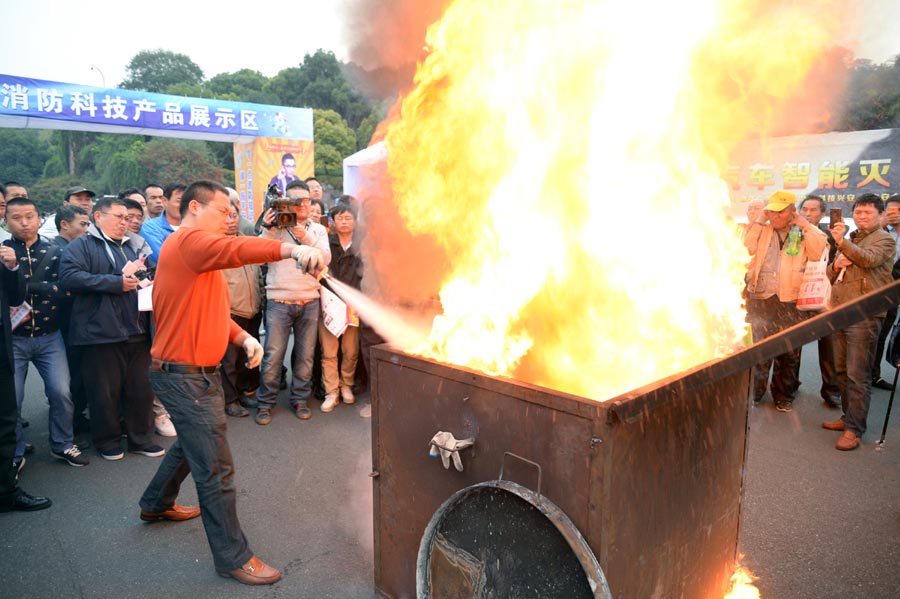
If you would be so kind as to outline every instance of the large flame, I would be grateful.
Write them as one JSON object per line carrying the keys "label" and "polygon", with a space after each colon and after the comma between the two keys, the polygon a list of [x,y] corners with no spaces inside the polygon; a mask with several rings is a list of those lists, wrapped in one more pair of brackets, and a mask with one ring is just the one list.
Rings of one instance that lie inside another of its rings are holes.
{"label": "large flame", "polygon": [[387,127],[388,168],[395,201],[411,233],[436,239],[449,264],[440,293],[443,313],[434,321],[428,343],[414,351],[437,359],[602,400],[718,357],[738,346],[746,331],[740,291],[748,257],[728,216],[728,192],[719,175],[729,148],[749,134],[763,132],[827,44],[835,2],[792,3],[739,0],[690,0],[674,3],[645,0],[456,0],[427,34],[430,53],[416,74],[416,87],[404,98],[399,117]]}

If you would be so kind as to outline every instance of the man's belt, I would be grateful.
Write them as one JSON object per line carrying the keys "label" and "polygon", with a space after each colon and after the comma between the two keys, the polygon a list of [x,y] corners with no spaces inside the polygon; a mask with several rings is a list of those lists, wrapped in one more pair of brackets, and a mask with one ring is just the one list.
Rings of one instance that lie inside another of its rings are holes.
{"label": "man's belt", "polygon": [[219,372],[220,366],[202,366],[169,362],[165,362],[157,359],[152,359],[151,366],[151,370],[155,372],[165,372],[179,374],[213,374]]}

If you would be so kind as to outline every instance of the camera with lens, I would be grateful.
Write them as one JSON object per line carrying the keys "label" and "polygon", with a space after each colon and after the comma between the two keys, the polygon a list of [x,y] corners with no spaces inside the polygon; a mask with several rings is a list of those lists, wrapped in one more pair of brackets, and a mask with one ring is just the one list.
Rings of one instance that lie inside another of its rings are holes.
{"label": "camera with lens", "polygon": [[155,275],[156,268],[148,268],[133,272],[133,276],[139,280],[139,281],[148,280],[152,281]]}
{"label": "camera with lens", "polygon": [[284,198],[277,186],[273,184],[268,188],[265,199],[266,209],[272,209],[274,212],[274,220],[271,226],[283,229],[288,229],[297,225],[297,214],[291,209],[299,205],[299,201],[289,198]]}

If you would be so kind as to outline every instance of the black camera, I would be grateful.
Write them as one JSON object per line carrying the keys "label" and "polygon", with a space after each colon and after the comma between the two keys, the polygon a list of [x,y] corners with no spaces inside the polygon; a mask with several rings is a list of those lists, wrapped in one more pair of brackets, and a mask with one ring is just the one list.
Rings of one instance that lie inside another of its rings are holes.
{"label": "black camera", "polygon": [[292,228],[297,225],[297,214],[291,209],[300,203],[296,200],[283,197],[277,186],[273,184],[268,188],[265,199],[265,208],[274,210],[274,221],[271,226],[283,229],[287,229]]}
{"label": "black camera", "polygon": [[146,279],[152,281],[155,275],[156,268],[148,268],[133,272],[134,277],[141,281]]}

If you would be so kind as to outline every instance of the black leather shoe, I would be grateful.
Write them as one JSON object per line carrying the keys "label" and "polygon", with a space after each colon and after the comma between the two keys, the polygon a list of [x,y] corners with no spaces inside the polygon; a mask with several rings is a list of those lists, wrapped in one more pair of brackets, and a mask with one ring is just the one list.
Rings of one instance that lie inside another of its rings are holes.
{"label": "black leather shoe", "polygon": [[250,412],[242,406],[241,407],[240,403],[237,401],[226,405],[225,412],[228,416],[235,417],[246,417],[250,415]]}
{"label": "black leather shoe", "polygon": [[881,377],[877,377],[872,380],[872,386],[880,389],[889,391],[893,389],[892,385]]}
{"label": "black leather shoe", "polygon": [[15,511],[36,511],[48,508],[52,505],[52,501],[48,497],[33,496],[20,489],[12,505],[0,507],[0,512]]}

